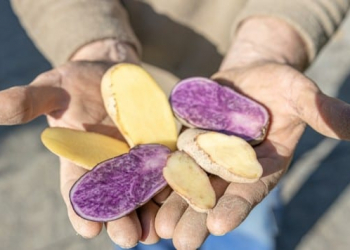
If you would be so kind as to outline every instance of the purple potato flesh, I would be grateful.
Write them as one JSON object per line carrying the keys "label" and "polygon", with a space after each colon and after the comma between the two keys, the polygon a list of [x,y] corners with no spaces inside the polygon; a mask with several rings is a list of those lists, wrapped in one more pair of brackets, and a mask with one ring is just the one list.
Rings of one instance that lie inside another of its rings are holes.
{"label": "purple potato flesh", "polygon": [[166,181],[163,176],[162,171],[166,164],[167,158],[171,151],[165,146],[157,144],[144,144],[132,148],[129,153],[110,159],[99,164],[89,172],[82,176],[73,186],[70,192],[70,198],[73,208],[77,214],[83,218],[94,221],[104,222],[117,219],[131,212],[148,201],[157,193],[167,185]]}
{"label": "purple potato flesh", "polygon": [[248,141],[258,141],[264,138],[269,121],[269,116],[267,111],[263,106],[248,98],[236,92],[230,88],[223,86],[209,79],[200,77],[194,77],[180,81],[173,90],[170,97],[170,102],[175,116],[185,125],[191,127],[220,132],[229,135],[236,135]]}

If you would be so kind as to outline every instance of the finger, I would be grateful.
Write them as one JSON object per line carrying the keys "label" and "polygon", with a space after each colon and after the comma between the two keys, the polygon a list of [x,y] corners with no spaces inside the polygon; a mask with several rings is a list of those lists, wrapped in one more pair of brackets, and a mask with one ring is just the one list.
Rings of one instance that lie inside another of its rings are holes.
{"label": "finger", "polygon": [[138,215],[141,225],[142,231],[142,235],[140,241],[144,243],[145,244],[153,244],[159,241],[159,237],[156,232],[155,229],[155,218],[159,208],[153,201],[151,201],[146,204],[138,209]]}
{"label": "finger", "polygon": [[196,249],[200,247],[203,243],[209,234],[206,224],[207,214],[205,213],[201,213],[197,212],[190,207],[189,207],[183,215],[177,225],[174,231],[173,239],[173,243],[176,249]]}
{"label": "finger", "polygon": [[107,232],[112,241],[116,244],[123,248],[131,248],[137,245],[141,237],[142,231],[140,222],[136,213],[136,211],[134,211],[128,215],[116,220],[106,223]]}
{"label": "finger", "polygon": [[157,204],[159,205],[163,204],[170,195],[172,191],[173,190],[169,187],[171,186],[166,186],[161,192],[154,196],[152,200]]}
{"label": "finger", "polygon": [[[185,212],[179,221],[176,227],[174,232],[173,239],[174,246],[178,249],[197,249],[202,245],[209,234],[206,224],[207,218],[207,214],[197,212],[190,207],[185,211]],[[228,183],[222,179],[217,176],[210,176],[210,180],[216,194],[216,197],[221,197],[225,191],[228,185]]]}
{"label": "finger", "polygon": [[69,96],[63,89],[59,87],[59,82],[60,78],[53,76],[53,72],[48,72],[46,78],[44,75],[34,80],[30,85],[13,87],[0,92],[1,107],[0,118],[0,125],[10,125],[26,123],[41,115],[50,113],[54,111],[66,109],[69,102]]}
{"label": "finger", "polygon": [[262,200],[266,196],[268,192],[268,188],[262,180],[258,181],[259,182],[249,184],[237,183],[231,183],[227,188],[224,194],[218,201],[216,205],[213,210],[209,212],[207,220],[207,226],[210,232],[215,235],[223,235],[227,233],[237,227],[248,215],[252,208]]}
{"label": "finger", "polygon": [[298,104],[298,111],[302,119],[315,130],[324,135],[329,137],[341,139],[346,140],[350,140],[350,105],[338,99],[330,97],[324,94],[320,91],[305,91],[301,95]]}
{"label": "finger", "polygon": [[87,171],[80,167],[79,167],[68,161],[64,159],[61,159],[61,192],[64,200],[67,207],[68,216],[75,231],[83,237],[86,238],[92,238],[98,235],[102,228],[103,224],[101,223],[86,220],[77,215],[73,209],[69,197],[69,193],[71,188],[76,181]]}
{"label": "finger", "polygon": [[176,226],[178,222],[188,206],[187,202],[174,192],[173,192],[164,203],[160,208],[156,216],[155,224],[156,232],[161,238],[168,239],[172,238]]}

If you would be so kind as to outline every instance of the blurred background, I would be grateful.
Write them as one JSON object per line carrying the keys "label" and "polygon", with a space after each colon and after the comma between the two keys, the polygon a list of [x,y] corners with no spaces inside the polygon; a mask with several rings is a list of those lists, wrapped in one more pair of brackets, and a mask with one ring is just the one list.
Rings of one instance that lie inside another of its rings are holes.
{"label": "blurred background", "polygon": [[[25,249],[29,250],[60,249],[74,250],[105,249],[112,249],[112,244],[104,231],[94,239],[84,239],[75,233],[70,225],[59,189],[59,171],[58,158],[46,150],[41,143],[40,134],[47,125],[45,118],[41,118],[22,126],[0,127],[0,249]],[[301,249],[305,250],[316,249],[332,249],[343,250],[350,248],[350,218],[348,214],[350,209],[350,142],[340,142],[322,137],[308,128],[300,142],[290,169],[283,180],[282,196],[285,204],[277,244],[277,250]],[[0,0],[0,91],[12,86],[28,84],[40,73],[50,69],[50,65],[36,49],[21,27],[12,11],[8,0]],[[330,43],[325,47],[316,61],[307,71],[307,75],[316,82],[324,92],[350,103],[350,17],[348,17]]]}

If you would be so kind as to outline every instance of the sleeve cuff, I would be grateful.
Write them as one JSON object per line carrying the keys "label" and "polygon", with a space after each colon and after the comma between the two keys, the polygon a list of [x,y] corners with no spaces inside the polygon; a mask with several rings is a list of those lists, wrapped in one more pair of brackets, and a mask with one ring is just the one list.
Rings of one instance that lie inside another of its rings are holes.
{"label": "sleeve cuff", "polygon": [[123,42],[128,43],[135,47],[138,53],[141,54],[141,47],[129,24],[127,14],[118,1],[110,1],[62,0],[58,1],[46,0],[37,0],[33,5],[31,1],[17,1],[13,0],[13,5],[29,35],[33,40],[39,49],[53,65],[57,66],[69,60],[73,53],[83,46],[91,42],[107,38],[113,38]]}
{"label": "sleeve cuff", "polygon": [[307,47],[309,62],[313,61],[319,51],[332,35],[341,22],[347,11],[350,4],[350,0],[330,1],[313,1],[295,0],[291,1],[279,0],[250,0],[247,4],[236,20],[233,26],[233,35],[243,20],[255,16],[271,16],[283,20],[292,26],[299,34],[304,41]]}

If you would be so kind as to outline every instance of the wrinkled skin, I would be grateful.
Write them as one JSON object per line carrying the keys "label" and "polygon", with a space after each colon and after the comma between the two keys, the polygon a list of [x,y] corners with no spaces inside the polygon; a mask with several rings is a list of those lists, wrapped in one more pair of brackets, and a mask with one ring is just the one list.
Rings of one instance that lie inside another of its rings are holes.
{"label": "wrinkled skin", "polygon": [[[100,93],[100,82],[103,74],[111,65],[110,63],[90,62],[71,62],[40,75],[29,85],[24,87],[14,87],[0,92],[0,99],[2,103],[0,115],[0,125],[9,125],[26,123],[40,115],[46,114],[49,125],[97,132],[120,139],[122,137],[107,114],[104,107]],[[151,201],[136,212],[117,220],[106,223],[107,232],[113,241],[120,246],[129,247],[136,245],[140,240],[146,243],[154,243],[159,239],[154,230],[154,218],[159,206]],[[61,157],[60,161],[61,193],[66,204],[69,218],[76,232],[86,238],[95,237],[101,231],[103,224],[82,219],[73,210],[69,198],[69,191],[78,178],[87,171],[62,158]]]}
{"label": "wrinkled skin", "polygon": [[264,63],[256,65],[231,69],[215,74],[213,78],[226,85],[232,86],[239,91],[264,105],[268,110],[271,116],[270,127],[265,141],[255,148],[259,161],[263,167],[264,171],[263,177],[258,182],[251,184],[228,183],[217,177],[210,177],[217,194],[218,202],[214,208],[208,215],[196,212],[185,204],[177,194],[172,193],[160,209],[156,218],[156,230],[159,236],[165,238],[173,238],[176,249],[196,249],[203,243],[209,233],[216,235],[222,235],[236,228],[246,217],[254,206],[260,202],[278,182],[283,174],[287,169],[298,141],[304,131],[306,125],[310,126],[318,132],[326,136],[339,139],[350,140],[350,106],[342,101],[324,95],[314,83],[299,72],[288,66],[277,64]]}

